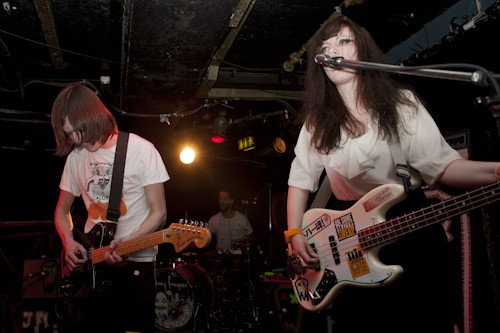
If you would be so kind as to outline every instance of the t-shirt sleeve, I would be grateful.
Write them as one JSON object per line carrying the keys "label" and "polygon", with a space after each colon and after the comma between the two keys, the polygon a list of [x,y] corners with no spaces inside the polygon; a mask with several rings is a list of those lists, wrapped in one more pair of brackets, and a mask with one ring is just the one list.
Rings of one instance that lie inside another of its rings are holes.
{"label": "t-shirt sleeve", "polygon": [[140,143],[141,147],[139,148],[142,162],[141,169],[141,182],[142,186],[160,183],[168,181],[170,178],[165,165],[161,156],[159,152],[154,145],[150,142],[144,139],[140,138]]}

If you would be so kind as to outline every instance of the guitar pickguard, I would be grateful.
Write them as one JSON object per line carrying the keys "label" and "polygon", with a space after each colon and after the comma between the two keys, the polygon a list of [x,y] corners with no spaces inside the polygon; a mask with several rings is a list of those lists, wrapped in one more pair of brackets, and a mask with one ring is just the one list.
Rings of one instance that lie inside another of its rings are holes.
{"label": "guitar pickguard", "polygon": [[104,222],[96,224],[88,233],[79,233],[82,243],[86,248],[93,249],[98,248],[109,245],[109,244],[113,239],[116,231],[117,223],[115,222]]}

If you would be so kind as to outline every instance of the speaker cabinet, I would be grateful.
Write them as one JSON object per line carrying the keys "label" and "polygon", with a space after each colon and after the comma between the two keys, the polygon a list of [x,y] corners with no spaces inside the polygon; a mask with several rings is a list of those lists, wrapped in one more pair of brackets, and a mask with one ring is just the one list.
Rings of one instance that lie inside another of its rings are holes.
{"label": "speaker cabinet", "polygon": [[60,270],[59,259],[49,258],[43,258],[41,259],[29,259],[24,261],[24,265],[22,287],[22,298],[29,298],[27,299],[36,298],[57,298],[59,294],[60,276]]}

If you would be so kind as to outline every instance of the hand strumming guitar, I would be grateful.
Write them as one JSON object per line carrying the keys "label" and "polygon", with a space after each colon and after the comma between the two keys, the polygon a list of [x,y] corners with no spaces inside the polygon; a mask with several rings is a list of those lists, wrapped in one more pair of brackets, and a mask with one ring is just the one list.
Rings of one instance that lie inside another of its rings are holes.
{"label": "hand strumming guitar", "polygon": [[295,234],[290,240],[290,244],[292,247],[295,254],[299,256],[302,267],[309,268],[313,269],[313,268],[317,267],[319,259],[317,255],[312,248],[305,238],[303,234]]}
{"label": "hand strumming guitar", "polygon": [[65,245],[64,252],[64,259],[66,263],[71,271],[77,270],[82,268],[88,258],[87,256],[87,252],[84,246],[78,242],[73,239],[68,239]]}

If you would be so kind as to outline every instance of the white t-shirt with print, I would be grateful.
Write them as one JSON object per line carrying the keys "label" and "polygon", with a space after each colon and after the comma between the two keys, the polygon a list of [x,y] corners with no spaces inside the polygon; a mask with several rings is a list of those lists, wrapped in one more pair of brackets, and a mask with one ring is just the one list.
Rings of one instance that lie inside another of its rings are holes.
{"label": "white t-shirt with print", "polygon": [[[127,211],[119,219],[114,239],[124,240],[137,229],[140,224],[148,217],[149,211],[145,195],[145,186],[153,184],[166,182],[170,178],[160,155],[152,143],[130,132],[127,150],[123,180],[122,199]],[[93,204],[97,203],[101,206],[107,205],[109,200],[113,167],[116,145],[108,149],[101,149],[92,153],[85,149],[74,149],[68,156],[65,164],[60,183],[60,189],[71,193],[77,197],[81,195],[87,209]],[[155,248],[148,248],[129,255],[129,260],[146,262],[153,261],[156,252]],[[89,232],[97,223],[105,221],[102,215],[94,219],[89,213],[83,232]]]}

